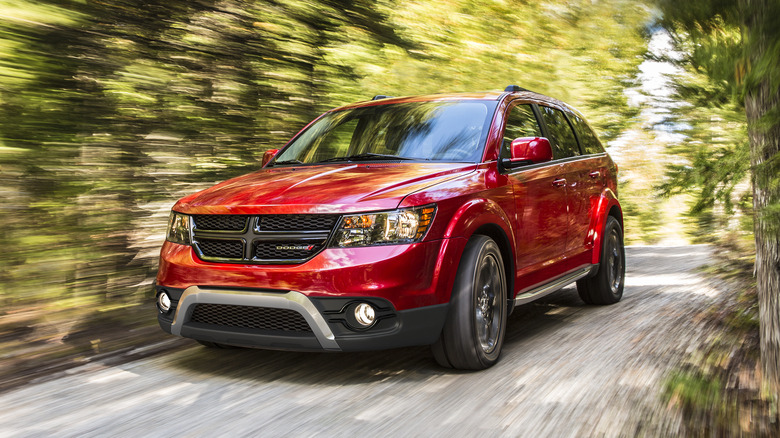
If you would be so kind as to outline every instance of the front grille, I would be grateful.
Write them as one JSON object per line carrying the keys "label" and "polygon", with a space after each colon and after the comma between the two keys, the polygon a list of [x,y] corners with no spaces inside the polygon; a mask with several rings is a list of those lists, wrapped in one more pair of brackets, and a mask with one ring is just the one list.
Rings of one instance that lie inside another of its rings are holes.
{"label": "front grille", "polygon": [[193,218],[196,228],[202,230],[238,231],[245,230],[248,217],[250,216],[244,215],[194,215]]}
{"label": "front grille", "polygon": [[275,242],[255,241],[254,258],[259,259],[281,260],[286,259],[305,259],[319,252],[322,248],[323,244],[312,244],[304,242]]}
{"label": "front grille", "polygon": [[330,232],[339,216],[329,215],[261,215],[259,219],[258,229],[262,231],[284,231],[288,230],[311,231],[326,230]]}
{"label": "front grille", "polygon": [[341,216],[324,214],[274,215],[194,215],[193,243],[198,255],[204,261],[260,264],[301,263],[311,258],[324,249]]}
{"label": "front grille", "polygon": [[243,242],[239,240],[224,240],[198,239],[197,243],[198,247],[203,255],[210,258],[235,259],[242,259],[244,255],[244,251]]}
{"label": "front grille", "polygon": [[224,326],[266,330],[273,331],[298,332],[313,332],[302,315],[296,311],[288,309],[283,309],[247,306],[214,304],[196,304],[191,318],[191,322]]}

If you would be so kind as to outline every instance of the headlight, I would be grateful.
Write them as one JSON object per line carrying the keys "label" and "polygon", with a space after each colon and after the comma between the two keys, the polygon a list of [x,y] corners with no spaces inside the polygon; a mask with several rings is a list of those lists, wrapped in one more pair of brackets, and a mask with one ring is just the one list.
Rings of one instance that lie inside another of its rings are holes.
{"label": "headlight", "polygon": [[334,236],[331,246],[340,247],[355,247],[362,246],[412,243],[421,241],[431,224],[436,210],[435,206],[425,206],[409,209],[396,210],[389,212],[349,215],[343,216]]}
{"label": "headlight", "polygon": [[190,216],[172,211],[169,219],[168,230],[165,239],[171,242],[186,245],[191,245],[190,234]]}

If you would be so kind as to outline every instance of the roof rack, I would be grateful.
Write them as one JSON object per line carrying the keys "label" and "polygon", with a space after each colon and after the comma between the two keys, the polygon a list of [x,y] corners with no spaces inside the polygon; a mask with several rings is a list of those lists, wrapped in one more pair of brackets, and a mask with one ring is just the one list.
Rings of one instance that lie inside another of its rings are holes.
{"label": "roof rack", "polygon": [[370,100],[378,100],[382,99],[391,98],[395,96],[381,95],[376,95]]}
{"label": "roof rack", "polygon": [[531,91],[527,89],[516,85],[510,85],[506,87],[504,91],[507,92],[516,92],[529,91],[529,92]]}

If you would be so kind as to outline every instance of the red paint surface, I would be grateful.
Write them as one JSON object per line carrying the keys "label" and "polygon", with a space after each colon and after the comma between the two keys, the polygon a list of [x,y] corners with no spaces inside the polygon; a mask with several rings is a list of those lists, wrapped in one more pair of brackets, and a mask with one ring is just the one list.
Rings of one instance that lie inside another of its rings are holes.
{"label": "red paint surface", "polygon": [[473,171],[477,166],[467,163],[363,163],[359,164],[337,163],[294,167],[278,167],[264,168],[256,172],[229,180],[205,190],[183,198],[172,208],[176,211],[188,214],[249,214],[344,213],[374,211],[395,209],[404,197],[411,193]]}
{"label": "red paint surface", "polygon": [[279,149],[271,149],[264,152],[261,164],[261,167],[265,167],[273,158],[279,151]]}
{"label": "red paint surface", "polygon": [[407,245],[393,245],[358,248],[330,248],[323,251],[307,262],[297,265],[252,265],[204,262],[198,259],[192,247],[166,242],[162,247],[157,283],[164,286],[182,288],[197,285],[244,288],[270,289],[281,291],[298,291],[310,296],[324,297],[345,296],[379,297],[387,299],[399,310],[448,302],[453,279],[445,273],[454,272],[459,257],[449,253],[461,253],[467,239],[446,239]]}
{"label": "red paint surface", "polygon": [[552,160],[553,156],[551,147],[548,139],[540,137],[528,137],[526,138],[519,138],[512,141],[511,146],[511,161],[529,161],[532,163],[540,163]]}

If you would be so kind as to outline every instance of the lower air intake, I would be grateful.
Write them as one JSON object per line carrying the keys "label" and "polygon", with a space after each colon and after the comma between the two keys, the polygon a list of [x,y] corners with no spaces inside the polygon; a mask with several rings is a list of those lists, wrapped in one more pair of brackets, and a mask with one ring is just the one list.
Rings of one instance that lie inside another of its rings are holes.
{"label": "lower air intake", "polygon": [[191,318],[191,322],[224,326],[289,332],[313,332],[302,315],[294,310],[248,306],[213,304],[196,304]]}

